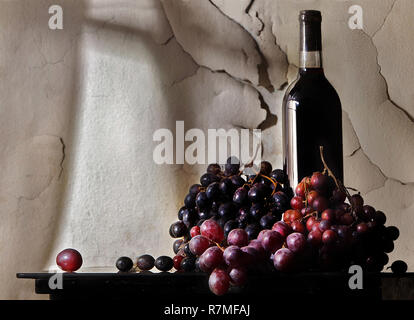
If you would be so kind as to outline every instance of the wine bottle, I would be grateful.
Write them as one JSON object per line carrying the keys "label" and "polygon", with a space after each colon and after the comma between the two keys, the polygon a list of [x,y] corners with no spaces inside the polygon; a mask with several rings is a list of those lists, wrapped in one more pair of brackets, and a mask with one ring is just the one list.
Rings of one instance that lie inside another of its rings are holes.
{"label": "wine bottle", "polygon": [[323,146],[324,157],[328,166],[337,178],[343,181],[343,157],[342,134],[342,115],[340,99],[334,88],[325,77],[322,65],[321,12],[313,10],[305,10],[300,12],[299,18],[300,24],[300,61],[298,77],[287,89],[283,102],[283,140],[284,168],[289,178],[290,184],[293,188],[306,176],[312,175],[313,172],[322,170],[323,166],[320,155],[320,146]]}

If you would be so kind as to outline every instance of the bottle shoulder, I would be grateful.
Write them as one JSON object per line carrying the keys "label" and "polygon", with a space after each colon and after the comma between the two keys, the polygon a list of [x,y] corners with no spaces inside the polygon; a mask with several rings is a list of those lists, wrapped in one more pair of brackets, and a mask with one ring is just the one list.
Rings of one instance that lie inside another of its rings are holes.
{"label": "bottle shoulder", "polygon": [[308,99],[326,101],[328,96],[331,103],[336,101],[340,106],[340,100],[338,95],[335,89],[326,77],[322,74],[313,75],[299,74],[296,80],[293,81],[288,87],[285,94],[284,101],[286,102],[289,100],[306,100]]}

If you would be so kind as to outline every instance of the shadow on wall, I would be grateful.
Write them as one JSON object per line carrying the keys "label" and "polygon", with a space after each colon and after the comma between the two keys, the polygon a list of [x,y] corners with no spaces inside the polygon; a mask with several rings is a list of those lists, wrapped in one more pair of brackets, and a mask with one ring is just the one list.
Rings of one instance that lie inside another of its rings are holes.
{"label": "shadow on wall", "polygon": [[[90,218],[86,208],[81,212],[73,212],[71,200],[74,192],[73,185],[83,179],[88,180],[88,177],[77,177],[80,158],[79,154],[86,151],[78,149],[85,137],[85,128],[88,124],[84,118],[85,108],[91,107],[84,100],[91,94],[86,88],[89,84],[85,83],[85,72],[88,63],[85,59],[84,41],[78,40],[76,44],[76,53],[74,60],[72,91],[72,97],[69,132],[66,147],[66,157],[64,174],[65,180],[59,203],[59,214],[55,220],[54,234],[45,261],[51,261],[55,256],[61,245],[72,242],[75,247],[80,243],[84,243],[88,250],[87,255],[91,258],[87,267],[102,267],[102,263],[107,267],[107,261],[103,262],[99,255],[107,257],[115,253],[99,252],[100,248],[105,247],[104,243],[97,238],[91,240],[85,235],[85,243],[74,237],[69,230],[77,228],[86,228],[80,224],[87,220],[92,226],[89,233],[91,238],[101,230],[106,228],[108,232],[113,232],[112,227],[118,232],[124,232],[112,224],[110,220],[114,215],[105,215],[105,204],[94,213],[90,214],[95,217]],[[171,67],[167,60],[168,56],[159,50],[155,50],[154,46],[166,46],[175,39],[171,38],[163,44],[156,44],[150,33],[146,30],[116,22],[114,18],[104,19],[93,18],[83,13],[82,31],[95,32],[98,45],[92,47],[100,54],[110,56],[116,55],[118,59],[132,60],[140,64],[139,57],[130,51],[114,50],[113,46],[122,39],[129,42],[139,42],[141,46],[144,46],[153,60],[152,62],[144,61],[151,64],[154,77],[166,87],[160,92],[162,105],[157,107],[162,109],[162,113],[158,114],[156,110],[151,116],[166,119],[161,126],[174,129],[176,120],[184,120],[184,110],[179,106],[191,106],[193,102],[191,97],[182,91],[177,104],[177,97],[167,84],[171,84]],[[150,191],[143,185],[153,183],[144,168],[140,168],[137,161],[136,169],[145,181],[135,193],[144,193]],[[163,169],[176,176],[168,179],[169,188],[178,192],[180,188],[179,170]],[[99,111],[106,119],[110,118],[114,110],[122,106],[115,103],[109,104],[102,104]],[[125,10],[121,5],[113,8],[113,4],[98,4],[94,5],[93,11]],[[143,90],[140,83],[133,76],[125,79],[125,81],[131,81],[137,90]],[[144,131],[137,120],[136,128],[129,133],[133,135]],[[93,79],[97,82],[104,81],[108,78],[108,74],[102,74],[101,79]],[[157,214],[153,219],[166,220],[165,215]],[[139,108],[140,101],[132,101],[137,111],[141,112]],[[193,127],[192,119],[186,119],[186,126]],[[95,145],[86,145],[92,155]],[[120,95],[124,92],[107,92],[108,95]],[[74,222],[73,215],[83,216]],[[87,12],[92,9],[84,5],[83,10]],[[114,153],[118,152],[118,146],[113,145]],[[128,224],[128,217],[124,217],[124,224]],[[128,4],[127,10],[136,10]],[[123,243],[116,246],[122,251]],[[137,140],[137,144],[140,137],[132,137],[128,137]],[[153,141],[145,141],[145,144],[150,145]],[[152,245],[157,248],[157,242],[153,241]],[[101,225],[94,229],[93,223]],[[119,86],[114,85],[115,90],[119,90]],[[134,155],[129,154],[124,157],[133,157]],[[110,246],[107,250],[115,250]],[[117,166],[123,166],[121,161]],[[97,190],[90,190],[92,194]],[[101,40],[99,33],[103,35]],[[121,145],[124,141],[118,141]],[[80,174],[86,174],[83,170]],[[113,158],[118,159],[119,155]],[[95,177],[91,177],[92,182]]]}

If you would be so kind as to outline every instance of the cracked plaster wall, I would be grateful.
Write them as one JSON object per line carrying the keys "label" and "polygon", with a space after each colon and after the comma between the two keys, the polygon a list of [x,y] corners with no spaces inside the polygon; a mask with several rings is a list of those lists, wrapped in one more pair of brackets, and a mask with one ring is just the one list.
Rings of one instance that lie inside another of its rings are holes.
{"label": "cracked plaster wall", "polygon": [[[0,149],[1,174],[0,179],[0,268],[1,298],[34,298],[32,282],[15,280],[15,273],[53,268],[55,253],[66,247],[76,247],[84,255],[84,270],[92,269],[112,270],[115,259],[121,255],[133,256],[146,252],[156,255],[170,253],[172,243],[167,230],[173,220],[189,185],[195,181],[203,166],[176,165],[158,166],[152,161],[152,133],[160,127],[174,129],[176,120],[185,120],[185,128],[261,128],[263,137],[263,156],[277,167],[281,167],[281,101],[286,87],[296,76],[298,61],[298,11],[302,9],[320,9],[323,15],[323,43],[326,74],[339,93],[343,106],[345,184],[361,191],[367,201],[387,213],[388,223],[399,226],[402,234],[390,259],[405,258],[411,270],[414,265],[414,241],[411,235],[414,224],[414,147],[412,70],[414,3],[409,0],[348,1],[226,0],[125,0],[31,1],[0,1],[0,126],[2,141]],[[48,30],[48,6],[59,3],[64,8],[64,30]],[[363,7],[364,30],[348,29],[348,8],[355,3]]]}

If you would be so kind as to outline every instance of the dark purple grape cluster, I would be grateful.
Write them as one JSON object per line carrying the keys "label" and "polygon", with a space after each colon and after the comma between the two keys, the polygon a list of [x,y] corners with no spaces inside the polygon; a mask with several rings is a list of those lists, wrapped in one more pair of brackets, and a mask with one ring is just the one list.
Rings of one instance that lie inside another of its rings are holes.
{"label": "dark purple grape cluster", "polygon": [[274,170],[269,162],[262,161],[257,174],[248,176],[243,174],[240,170],[240,164],[237,158],[231,156],[223,167],[217,164],[208,165],[207,172],[200,177],[200,184],[193,184],[184,199],[184,206],[178,211],[178,221],[172,224],[169,231],[172,238],[183,238],[183,240],[177,240],[174,244],[174,253],[178,253],[180,248],[185,247],[186,243],[192,238],[192,228],[199,227],[205,220],[212,219],[218,223],[224,231],[224,240],[235,229],[243,229],[247,234],[249,240],[256,238],[261,230],[271,228],[275,222],[280,220],[284,211],[288,210],[293,192],[287,183],[287,177],[283,170],[278,169]]}

